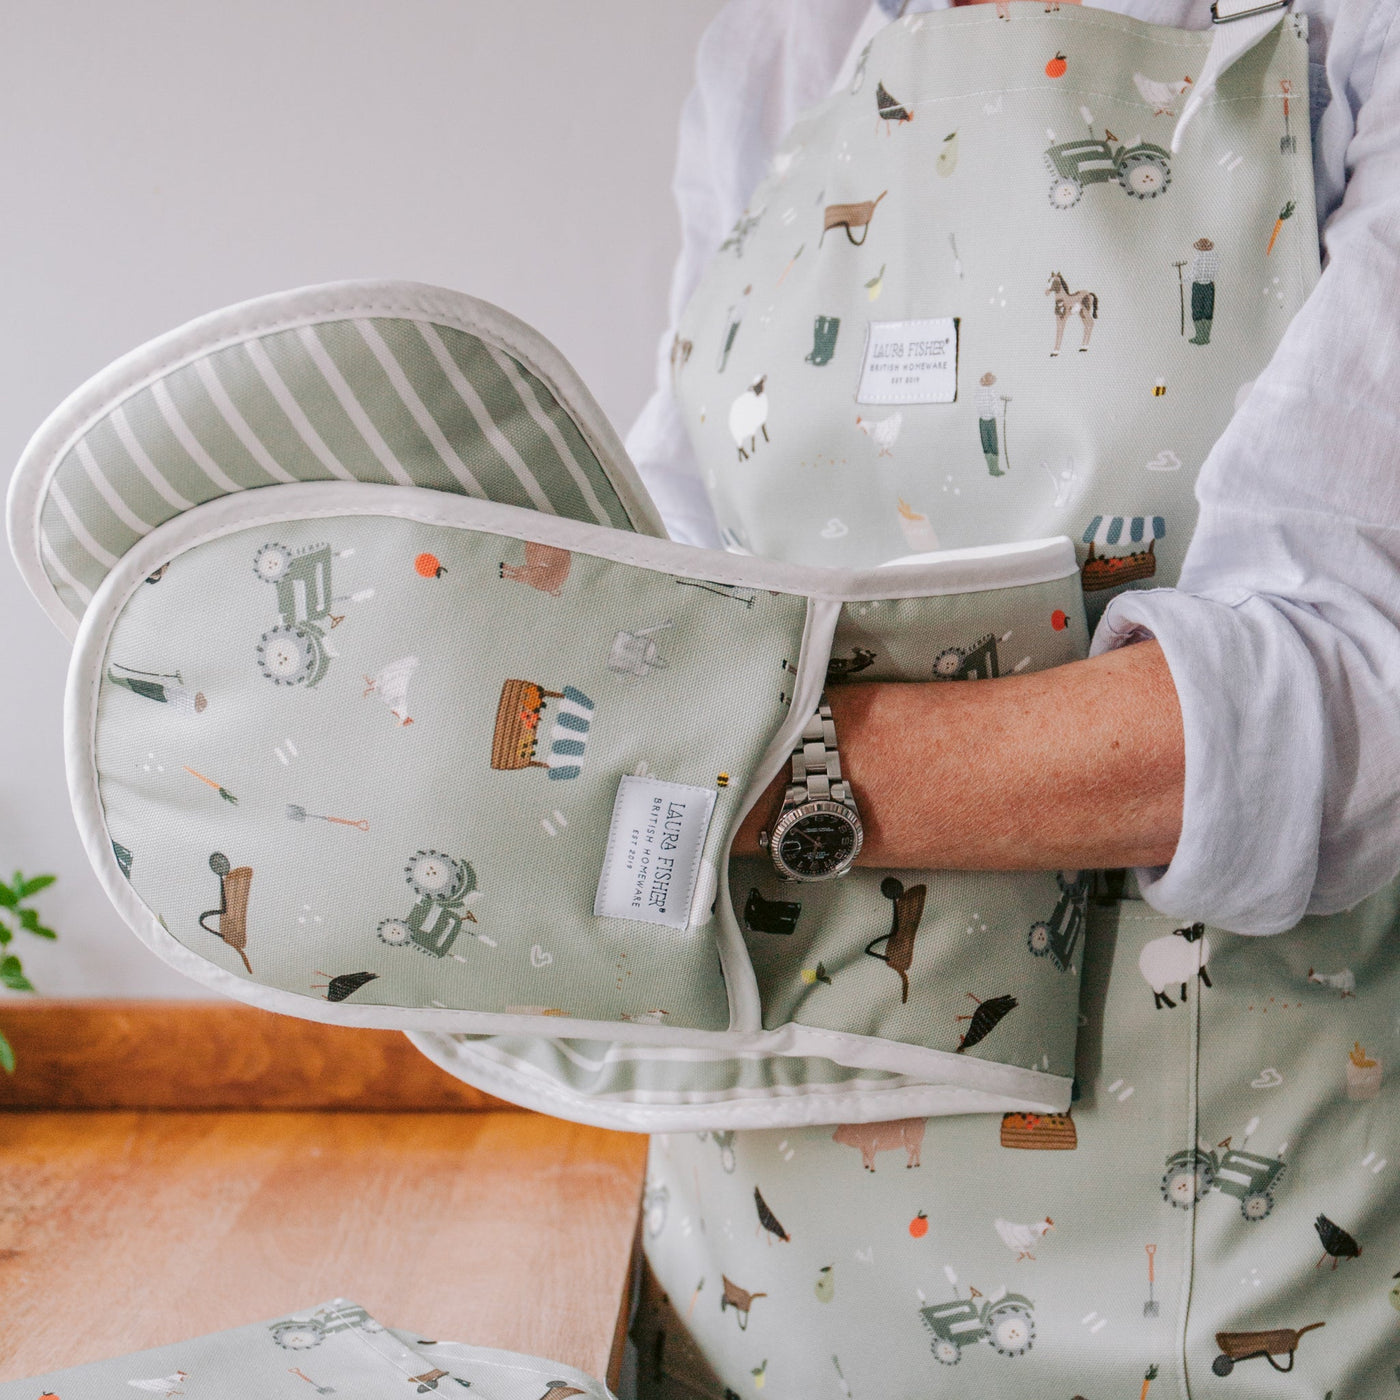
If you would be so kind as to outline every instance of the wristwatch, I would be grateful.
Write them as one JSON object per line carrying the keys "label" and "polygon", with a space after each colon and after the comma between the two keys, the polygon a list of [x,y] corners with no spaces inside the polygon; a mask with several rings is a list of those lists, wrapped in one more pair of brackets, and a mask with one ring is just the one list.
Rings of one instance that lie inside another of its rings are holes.
{"label": "wristwatch", "polygon": [[778,875],[786,881],[817,882],[841,877],[851,869],[863,843],[863,825],[849,784],[842,778],[834,722],[825,696],[802,732],[801,741],[791,756],[791,781],[785,791],[783,804],[770,831],[759,832],[759,844],[768,850]]}

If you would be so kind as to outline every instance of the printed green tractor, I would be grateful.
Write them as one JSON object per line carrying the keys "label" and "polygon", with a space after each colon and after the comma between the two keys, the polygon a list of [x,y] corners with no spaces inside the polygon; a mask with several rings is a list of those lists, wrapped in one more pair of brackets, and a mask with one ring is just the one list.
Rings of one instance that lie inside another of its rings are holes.
{"label": "printed green tractor", "polygon": [[1061,894],[1053,912],[1048,920],[1038,921],[1031,926],[1028,937],[1029,950],[1038,957],[1048,957],[1054,967],[1063,972],[1068,970],[1086,924],[1089,885],[1091,876],[1089,871],[1057,872],[1056,878]]}
{"label": "printed green tractor", "polygon": [[1131,197],[1141,200],[1155,198],[1168,188],[1171,176],[1169,151],[1153,143],[1145,142],[1115,146],[1091,136],[1052,145],[1046,152],[1046,162],[1052,173],[1049,196],[1052,206],[1058,209],[1069,209],[1078,203],[1087,185],[1116,182]]}
{"label": "printed green tractor", "polygon": [[276,1345],[286,1350],[308,1350],[319,1346],[331,1334],[356,1328],[366,1332],[382,1331],[382,1325],[376,1322],[363,1308],[347,1303],[332,1303],[303,1318],[286,1319],[270,1325],[269,1330]]}
{"label": "printed green tractor", "polygon": [[476,889],[476,876],[470,864],[432,850],[419,850],[405,867],[406,881],[419,897],[405,918],[387,918],[378,925],[378,938],[393,947],[411,946],[436,958],[447,957],[467,921],[476,922],[475,917],[465,906],[468,898]]}
{"label": "printed green tractor", "polygon": [[326,633],[342,619],[332,614],[332,549],[326,544],[298,552],[278,543],[268,543],[258,550],[252,563],[257,577],[275,586],[280,623],[264,633],[256,649],[262,673],[276,684],[315,686],[329,669],[330,655],[325,641]]}
{"label": "printed green tractor", "polygon": [[976,1297],[922,1307],[919,1315],[932,1336],[931,1351],[940,1364],[955,1365],[961,1358],[963,1347],[985,1339],[1001,1356],[1019,1357],[1031,1349],[1035,1335],[1032,1301],[1024,1296],[1003,1291],[978,1303]]}
{"label": "printed green tractor", "polygon": [[1162,1181],[1162,1194],[1167,1202],[1180,1209],[1191,1209],[1213,1189],[1239,1200],[1242,1217],[1251,1223],[1263,1220],[1271,1213],[1274,1203],[1273,1188],[1287,1166],[1279,1157],[1270,1157],[1230,1147],[1227,1139],[1214,1150],[1204,1145],[1179,1151],[1168,1158]]}

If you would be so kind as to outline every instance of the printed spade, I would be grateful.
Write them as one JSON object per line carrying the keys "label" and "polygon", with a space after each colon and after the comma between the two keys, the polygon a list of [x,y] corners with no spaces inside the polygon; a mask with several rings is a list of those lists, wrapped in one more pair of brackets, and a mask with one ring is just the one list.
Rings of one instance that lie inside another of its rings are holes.
{"label": "printed spade", "polygon": [[367,819],[355,820],[309,813],[306,808],[298,804],[288,803],[286,807],[286,815],[289,820],[303,823],[309,820],[319,820],[353,827],[365,832],[369,831],[370,825]]}
{"label": "printed spade", "polygon": [[314,1387],[318,1395],[327,1395],[336,1393],[334,1387],[320,1385],[299,1368],[292,1367],[287,1370]]}
{"label": "printed spade", "polygon": [[1292,89],[1291,81],[1283,79],[1280,83],[1282,95],[1284,134],[1280,139],[1280,152],[1286,154],[1297,153],[1297,139],[1291,134],[1290,121],[1290,97]]}
{"label": "printed spade", "polygon": [[1144,1304],[1143,1317],[1157,1317],[1160,1313],[1160,1305],[1155,1299],[1155,1255],[1157,1248],[1156,1243],[1150,1243],[1145,1246],[1148,1263],[1149,1298]]}

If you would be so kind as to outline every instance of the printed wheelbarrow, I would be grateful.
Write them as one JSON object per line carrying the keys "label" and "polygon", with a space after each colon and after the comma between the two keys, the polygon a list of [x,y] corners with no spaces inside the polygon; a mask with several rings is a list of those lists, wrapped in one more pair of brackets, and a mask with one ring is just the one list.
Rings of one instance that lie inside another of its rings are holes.
{"label": "printed wheelbarrow", "polygon": [[[1216,1341],[1221,1353],[1212,1364],[1213,1373],[1222,1377],[1230,1374],[1238,1362],[1263,1357],[1276,1371],[1287,1373],[1293,1369],[1295,1354],[1303,1334],[1324,1327],[1326,1322],[1318,1322],[1299,1329],[1282,1328],[1263,1331],[1230,1333],[1222,1332],[1216,1334]],[[1287,1355],[1287,1365],[1281,1365],[1274,1357]]]}

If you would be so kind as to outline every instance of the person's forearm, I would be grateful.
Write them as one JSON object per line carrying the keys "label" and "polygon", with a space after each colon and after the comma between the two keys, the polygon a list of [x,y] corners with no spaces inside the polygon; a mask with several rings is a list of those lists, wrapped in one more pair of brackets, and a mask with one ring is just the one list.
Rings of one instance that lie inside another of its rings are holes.
{"label": "person's forearm", "polygon": [[[855,792],[866,834],[858,864],[878,867],[948,869],[1032,869],[1158,866],[1169,863],[1180,834],[1184,785],[1184,743],[1180,707],[1166,662],[1156,642],[1145,642],[1045,672],[990,681],[909,683],[853,683],[829,688],[844,773]],[[788,778],[786,766],[740,827],[735,854],[755,854],[759,831],[772,823]]]}

